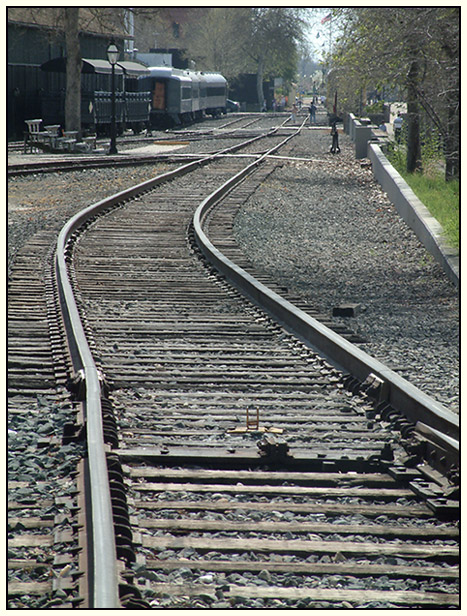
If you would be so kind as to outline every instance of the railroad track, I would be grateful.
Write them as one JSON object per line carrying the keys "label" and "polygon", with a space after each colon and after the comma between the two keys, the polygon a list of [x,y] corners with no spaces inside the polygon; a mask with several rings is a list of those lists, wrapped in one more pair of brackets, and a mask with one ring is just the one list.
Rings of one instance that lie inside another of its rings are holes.
{"label": "railroad track", "polygon": [[[73,432],[75,416],[81,412],[80,403],[70,398],[66,385],[70,375],[54,282],[53,263],[55,234],[50,227],[36,235],[17,256],[9,287],[9,433],[10,455],[9,468],[14,479],[9,482],[9,559],[10,566],[9,593],[13,607],[46,607],[75,605],[81,601],[75,583],[80,568],[77,556],[79,545],[75,531],[77,524],[77,483],[74,478],[77,462],[82,455],[82,448]],[[24,439],[25,431],[31,438]]]}
{"label": "railroad track", "polygon": [[[222,159],[147,193],[112,209],[116,203],[100,204],[109,213],[86,224],[86,234],[76,234],[83,220],[75,220],[62,235],[61,242],[73,259],[71,278],[85,330],[99,369],[92,378],[90,364],[70,343],[77,397],[86,399],[68,438],[76,440],[92,422],[91,381],[105,420],[102,438],[113,450],[98,461],[109,468],[110,507],[117,525],[114,549],[121,565],[112,565],[113,589],[102,591],[93,580],[74,594],[92,606],[159,607],[264,608],[299,607],[449,607],[457,605],[458,558],[455,489],[439,468],[455,462],[455,427],[442,412],[430,428],[402,415],[387,402],[387,389],[397,391],[397,384],[379,382],[376,375],[363,385],[321,356],[305,342],[279,326],[268,313],[248,301],[198,253],[203,228],[214,244],[243,267],[254,271],[240,256],[228,230],[237,207],[274,170],[271,158],[233,189],[224,183],[244,165],[237,159]],[[221,183],[226,193],[222,208],[210,209],[209,195]],[[87,482],[93,455],[88,441],[89,456],[77,481]],[[88,541],[82,531],[76,539],[85,550]],[[438,435],[443,420],[451,437]],[[306,315],[316,317],[312,307],[301,306]],[[86,563],[82,556],[75,571],[84,571]],[[198,218],[192,214],[203,201]],[[65,310],[65,321],[74,316]],[[429,422],[430,409],[422,417]]]}
{"label": "railroad track", "polygon": [[[244,141],[258,136],[264,133],[266,119],[270,129],[281,124],[281,118],[264,117],[264,113],[251,119],[252,114],[248,114],[248,118],[242,115],[222,124],[217,121],[207,121],[198,128],[185,128],[154,135],[123,136],[119,138],[119,147],[123,155],[112,155],[104,154],[104,149],[108,147],[108,141],[99,139],[96,145],[102,150],[98,153],[88,155],[84,154],[44,154],[36,161],[28,160],[24,162],[10,163],[8,167],[8,177],[12,177],[43,173],[48,173],[81,169],[132,166],[158,162],[162,159],[179,162],[181,158],[191,160],[200,157],[195,154],[181,154],[163,153],[156,155],[131,155],[131,148],[141,145],[153,145],[156,138],[158,144],[170,143],[176,138],[188,139],[194,141],[233,138]],[[23,142],[10,142],[7,149],[10,154],[21,153],[24,147]],[[250,127],[261,122],[261,126],[254,130]],[[286,124],[287,120],[282,119],[282,124]],[[248,134],[244,131],[249,129]]]}

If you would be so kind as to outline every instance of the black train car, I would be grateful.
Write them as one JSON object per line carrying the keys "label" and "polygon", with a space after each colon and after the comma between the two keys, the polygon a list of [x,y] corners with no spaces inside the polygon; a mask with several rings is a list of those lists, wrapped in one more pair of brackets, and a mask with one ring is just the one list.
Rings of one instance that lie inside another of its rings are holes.
{"label": "black train car", "polygon": [[7,108],[8,130],[8,139],[22,139],[24,131],[26,130],[25,119],[39,118],[41,111],[40,94],[44,87],[43,76],[41,72],[37,66],[24,64],[8,64],[8,85]]}
{"label": "black train car", "polygon": [[[111,121],[111,78],[112,68],[108,60],[96,59],[83,59],[81,78],[81,121],[82,129],[89,132],[108,133]],[[137,81],[138,77],[147,73],[147,68],[137,62],[121,62],[115,64],[115,111],[117,127],[120,133],[124,128],[131,128],[137,133],[147,126],[150,107],[150,92],[138,92]],[[56,124],[65,125],[66,58],[60,57],[42,64],[41,69],[46,75],[44,87],[40,94],[41,109],[40,114],[44,124]]]}
{"label": "black train car", "polygon": [[[53,58],[64,56],[66,48],[65,35],[56,21],[56,9],[37,9],[32,7],[9,7],[7,11],[7,62],[8,66],[7,81],[7,131],[9,140],[21,140],[26,128],[25,120],[41,118],[41,98],[44,93],[49,91],[49,75],[40,69],[41,65]],[[106,51],[109,44],[109,33],[80,31],[79,39],[82,56],[86,58],[106,58]],[[116,32],[114,36],[120,49],[124,46],[124,36]],[[63,81],[62,90],[66,89]]]}
{"label": "black train car", "polygon": [[[233,100],[240,101],[247,111],[260,111],[259,107],[257,89],[257,76],[254,74],[241,74],[234,78],[233,78],[230,84],[230,96]],[[264,99],[266,103],[267,109],[272,109],[272,101],[274,97],[274,80],[269,80],[267,81],[263,81],[263,91]]]}

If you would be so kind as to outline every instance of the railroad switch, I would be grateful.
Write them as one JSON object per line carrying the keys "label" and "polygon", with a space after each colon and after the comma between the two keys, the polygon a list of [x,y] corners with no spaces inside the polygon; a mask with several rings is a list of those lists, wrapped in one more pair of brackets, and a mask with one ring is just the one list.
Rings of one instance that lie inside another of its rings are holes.
{"label": "railroad switch", "polygon": [[259,407],[256,408],[256,415],[252,418],[250,414],[250,410],[248,406],[246,409],[246,426],[229,429],[228,428],[227,433],[232,434],[243,434],[249,432],[265,432],[270,433],[281,434],[283,433],[283,429],[264,426],[259,426]]}
{"label": "railroad switch", "polygon": [[81,425],[70,422],[64,424],[63,429],[62,441],[62,445],[66,445],[73,442],[80,442],[85,440],[86,433],[84,425]]}
{"label": "railroad switch", "polygon": [[376,375],[372,373],[370,373],[365,380],[362,385],[361,389],[370,397],[380,402],[387,401],[389,394],[389,388],[388,383]]}
{"label": "railroad switch", "polygon": [[289,455],[289,444],[282,440],[278,441],[272,436],[267,435],[262,438],[262,440],[258,441],[257,445],[259,449],[262,456],[270,458],[283,458]]}
{"label": "railroad switch", "polygon": [[246,412],[246,425],[247,429],[253,428],[257,430],[259,426],[259,407],[256,408],[256,418],[252,419],[250,419],[249,411],[249,407],[247,407]]}

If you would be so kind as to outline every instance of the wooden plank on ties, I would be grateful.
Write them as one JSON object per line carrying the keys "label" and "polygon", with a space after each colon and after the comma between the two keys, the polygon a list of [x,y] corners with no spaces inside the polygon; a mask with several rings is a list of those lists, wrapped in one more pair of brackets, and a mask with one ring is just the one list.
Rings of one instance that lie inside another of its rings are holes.
{"label": "wooden plank on ties", "polygon": [[211,484],[209,485],[198,485],[179,483],[149,483],[135,485],[135,489],[139,491],[168,492],[176,492],[180,491],[189,492],[205,492],[209,493],[214,492],[218,493],[222,492],[238,494],[252,493],[257,494],[292,494],[302,496],[334,498],[341,497],[355,497],[381,499],[415,498],[414,494],[411,490],[403,488],[388,489],[380,488],[338,488],[326,486],[322,487],[296,486],[262,486],[240,485]]}
{"label": "wooden plank on ties", "polygon": [[288,562],[277,562],[263,561],[259,562],[241,561],[190,560],[181,558],[162,560],[146,559],[146,568],[150,570],[173,570],[182,567],[198,570],[224,572],[245,571],[258,572],[266,570],[272,573],[302,573],[308,575],[331,575],[335,574],[355,576],[366,576],[385,575],[389,577],[438,578],[455,580],[459,578],[459,567],[441,567],[431,566],[427,567],[395,565],[363,564],[356,563],[353,559],[346,562],[332,563]]}
{"label": "wooden plank on ties", "polygon": [[[247,586],[229,585],[229,590],[223,591],[226,598],[254,598],[296,600],[305,599],[320,601],[339,602],[345,602],[357,605],[361,605],[371,601],[386,602],[391,604],[413,606],[417,605],[448,606],[457,606],[459,602],[459,596],[454,594],[430,592],[390,590],[386,591],[375,590],[314,588]],[[167,595],[193,597],[215,593],[216,586],[207,585],[150,583],[151,591],[157,596]]]}
{"label": "wooden plank on ties", "polygon": [[168,509],[194,511],[226,511],[240,509],[265,512],[270,511],[288,511],[296,513],[320,513],[328,515],[364,515],[368,517],[381,515],[411,518],[425,518],[434,516],[432,511],[423,504],[402,507],[389,505],[383,503],[376,505],[369,505],[330,503],[274,503],[240,502],[232,501],[227,498],[223,498],[215,501],[209,500],[189,501],[185,500],[181,501],[168,500],[152,501],[134,500],[134,506],[140,509],[153,510]]}
{"label": "wooden plank on ties", "polygon": [[189,548],[205,551],[247,551],[274,552],[322,554],[352,554],[367,555],[373,558],[386,555],[394,555],[400,557],[433,559],[443,557],[459,558],[459,549],[453,546],[409,544],[399,543],[384,544],[367,542],[304,540],[279,540],[248,538],[242,539],[234,539],[222,538],[221,540],[210,537],[178,537],[141,535],[143,547],[161,550],[173,549],[173,550]]}
{"label": "wooden plank on ties", "polygon": [[52,581],[46,582],[8,582],[8,595],[11,596],[42,595],[52,592]]}
{"label": "wooden plank on ties", "polygon": [[295,533],[350,534],[381,536],[405,537],[444,538],[458,538],[459,530],[454,527],[438,527],[426,528],[379,525],[338,524],[307,522],[282,522],[278,521],[268,522],[228,522],[219,520],[177,519],[139,519],[134,522],[141,528],[166,530],[171,531],[246,532],[282,533],[289,532]]}

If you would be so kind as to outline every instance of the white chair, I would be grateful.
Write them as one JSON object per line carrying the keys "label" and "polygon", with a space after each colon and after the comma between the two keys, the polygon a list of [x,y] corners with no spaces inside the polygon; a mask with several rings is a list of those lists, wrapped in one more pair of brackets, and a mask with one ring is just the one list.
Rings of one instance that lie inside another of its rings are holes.
{"label": "white chair", "polygon": [[38,143],[40,139],[39,135],[40,133],[40,124],[42,123],[42,119],[34,119],[32,120],[24,120],[28,127],[28,131],[25,135],[24,148],[24,153],[26,153],[26,148],[28,144],[31,152],[40,150],[34,144]]}

